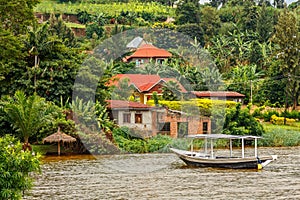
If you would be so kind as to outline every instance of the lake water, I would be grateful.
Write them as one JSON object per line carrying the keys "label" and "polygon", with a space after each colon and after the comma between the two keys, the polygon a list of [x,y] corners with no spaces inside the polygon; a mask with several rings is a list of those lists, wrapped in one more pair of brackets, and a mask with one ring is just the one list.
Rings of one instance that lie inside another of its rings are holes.
{"label": "lake water", "polygon": [[260,154],[278,154],[278,160],[270,164],[262,170],[235,170],[203,168],[187,168],[184,163],[173,154],[142,154],[99,156],[95,157],[91,156],[77,156],[45,157],[41,175],[36,175],[34,188],[23,199],[55,199],[59,200],[66,199],[92,200],[105,199],[207,199],[300,199],[300,147],[293,147],[291,148],[260,148]]}

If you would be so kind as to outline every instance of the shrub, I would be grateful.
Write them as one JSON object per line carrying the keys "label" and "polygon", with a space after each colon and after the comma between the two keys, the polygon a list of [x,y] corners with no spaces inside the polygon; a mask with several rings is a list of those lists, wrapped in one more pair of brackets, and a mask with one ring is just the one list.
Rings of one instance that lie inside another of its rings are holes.
{"label": "shrub", "polygon": [[230,109],[227,111],[225,121],[223,128],[223,133],[227,134],[238,135],[252,135],[261,136],[264,132],[262,125],[258,122],[256,120],[250,113],[248,109],[241,109],[241,105],[237,104],[236,108]]}
{"label": "shrub", "polygon": [[12,200],[21,199],[22,195],[22,192],[31,188],[32,184],[32,180],[29,175],[30,172],[40,172],[40,167],[39,154],[35,155],[29,150],[23,151],[21,143],[13,137],[7,135],[6,137],[0,138],[0,200]]}
{"label": "shrub", "polygon": [[97,35],[97,39],[101,38],[103,36],[104,30],[102,26],[100,26],[96,23],[91,23],[87,25],[86,28],[86,34],[87,38],[93,38],[94,33],[95,34]]}
{"label": "shrub", "polygon": [[265,122],[270,122],[272,116],[274,115],[279,116],[279,113],[277,111],[271,110],[269,111],[267,111],[263,113],[263,118]]}
{"label": "shrub", "polygon": [[[220,109],[231,108],[235,107],[236,103],[237,102],[229,101],[216,100],[204,99],[192,99],[188,101],[167,101],[163,100],[159,101],[160,105],[168,107],[169,109],[183,111],[187,113],[192,115],[194,114],[199,115],[199,113],[204,116],[211,116],[212,112],[212,109],[216,110]],[[154,105],[154,101],[152,100],[148,100],[147,104],[152,106]]]}
{"label": "shrub", "polygon": [[283,113],[279,116],[284,117],[284,116],[286,113],[286,117],[288,118],[300,120],[300,112],[295,110],[294,110],[290,112],[286,111],[288,112],[284,113]]}
{"label": "shrub", "polygon": [[[281,125],[285,124],[284,123],[284,117],[277,117],[276,115],[272,115],[270,121],[272,124]],[[292,124],[296,122],[296,120],[294,119],[286,118],[286,124]]]}

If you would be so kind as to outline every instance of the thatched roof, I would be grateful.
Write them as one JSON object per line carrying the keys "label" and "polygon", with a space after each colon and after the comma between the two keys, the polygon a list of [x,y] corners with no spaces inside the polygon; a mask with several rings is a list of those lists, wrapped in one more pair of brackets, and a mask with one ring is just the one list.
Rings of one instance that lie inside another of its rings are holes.
{"label": "thatched roof", "polygon": [[43,143],[46,142],[51,142],[49,143],[56,142],[75,142],[76,140],[76,138],[73,138],[73,137],[66,134],[60,131],[60,127],[59,127],[57,132],[43,139]]}

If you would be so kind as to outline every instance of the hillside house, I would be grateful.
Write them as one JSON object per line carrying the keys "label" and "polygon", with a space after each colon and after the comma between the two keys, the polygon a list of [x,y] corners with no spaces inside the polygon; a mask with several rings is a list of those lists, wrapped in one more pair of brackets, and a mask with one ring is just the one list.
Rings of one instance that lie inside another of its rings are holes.
{"label": "hillside house", "polygon": [[161,49],[156,47],[151,44],[142,44],[132,55],[124,57],[123,60],[125,62],[135,62],[136,64],[136,66],[141,66],[146,63],[148,63],[151,61],[155,62],[156,63],[161,63],[168,58],[169,58],[173,55],[171,53],[164,49]]}
{"label": "hillside house", "polygon": [[192,91],[191,94],[196,96],[198,98],[203,98],[215,100],[226,100],[233,101],[237,102],[242,103],[245,97],[246,96],[237,92],[229,91]]}
{"label": "hillside house", "polygon": [[135,50],[141,46],[145,44],[147,44],[147,42],[142,38],[138,36],[139,37],[136,37],[126,45],[126,49],[127,48],[131,50]]}
{"label": "hillside house", "polygon": [[141,103],[129,101],[115,100],[108,100],[108,109],[110,114],[110,118],[116,122],[120,126],[125,126],[138,131],[145,137],[150,137],[159,134],[169,135],[174,138],[183,137],[194,134],[203,134],[210,133],[211,128],[211,122],[209,117],[189,116],[184,113],[179,111],[171,110],[161,107],[155,107],[146,105]]}
{"label": "hillside house", "polygon": [[140,100],[140,103],[146,104],[146,102],[152,98],[152,96],[153,92],[157,92],[158,95],[162,95],[162,89],[164,84],[170,81],[172,81],[176,82],[179,86],[180,91],[183,93],[187,93],[187,90],[183,87],[181,83],[179,82],[174,78],[162,78],[158,75],[154,75],[134,74],[119,74],[115,76],[114,76],[109,84],[110,85],[118,86],[118,82],[121,81],[126,78],[129,79],[129,86],[133,86],[135,90],[134,95],[136,97]]}

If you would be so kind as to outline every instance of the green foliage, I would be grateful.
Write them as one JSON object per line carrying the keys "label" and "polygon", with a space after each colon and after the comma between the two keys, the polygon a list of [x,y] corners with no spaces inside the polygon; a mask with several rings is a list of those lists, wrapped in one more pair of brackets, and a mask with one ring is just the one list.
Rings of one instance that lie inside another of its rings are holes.
{"label": "green foliage", "polygon": [[36,135],[39,129],[49,120],[53,119],[51,115],[54,111],[51,103],[45,101],[45,99],[35,94],[27,97],[22,91],[17,91],[13,97],[8,97],[3,103],[3,109],[6,115],[6,119],[13,127],[15,131],[19,134],[20,138],[23,137],[25,143],[29,143],[28,142],[29,137]]}
{"label": "green foliage", "polygon": [[91,24],[87,24],[86,27],[86,34],[87,38],[94,38],[98,39],[102,37],[104,32],[104,30],[102,26],[96,23],[89,23]]}
{"label": "green foliage", "polygon": [[265,126],[266,133],[264,134],[263,135],[263,139],[261,140],[259,140],[259,145],[262,146],[280,147],[283,146],[299,146],[300,144],[300,134],[299,129],[290,130],[286,127],[288,126],[268,125],[270,126]]}
{"label": "green foliage", "polygon": [[[199,113],[203,116],[211,116],[212,109],[215,110],[223,109],[228,108],[232,108],[236,106],[236,102],[230,101],[215,100],[205,99],[192,99],[188,101],[170,101],[160,100],[159,103],[160,105],[165,106],[171,110],[186,111],[190,110],[190,114],[194,114],[199,115]],[[153,100],[149,100],[148,102],[147,100],[147,104],[152,106],[154,105],[154,101]],[[193,109],[188,109],[188,108],[192,108]]]}
{"label": "green foliage", "polygon": [[82,126],[78,126],[77,136],[80,138],[81,144],[77,148],[80,153],[102,154],[115,154],[120,152],[116,145],[112,143],[113,142],[109,140],[104,132],[90,130],[89,128]]}
{"label": "green foliage", "polygon": [[189,2],[185,3],[181,2],[180,6],[179,4],[178,6],[175,13],[177,17],[176,19],[176,23],[180,25],[182,24],[195,23],[199,23],[199,11],[197,6],[193,3]]}
{"label": "green foliage", "polygon": [[32,184],[32,180],[29,173],[36,172],[40,172],[40,167],[39,154],[35,156],[32,152],[28,151],[22,151],[22,144],[14,138],[8,135],[4,137],[0,137],[0,199],[5,200],[18,200],[22,198],[22,193],[27,190],[31,188]]}
{"label": "green foliage", "polygon": [[176,28],[177,31],[186,35],[193,39],[195,38],[199,41],[202,46],[204,46],[205,43],[204,38],[204,31],[202,27],[197,24],[184,24],[182,25],[178,25]]}
{"label": "green foliage", "polygon": [[250,113],[248,109],[241,109],[241,105],[237,104],[236,108],[232,109],[229,109],[226,114],[226,117],[225,122],[223,128],[223,133],[227,134],[238,135],[252,135],[259,136],[263,135],[264,131],[262,125],[258,122],[256,120]]}
{"label": "green foliage", "polygon": [[[59,103],[62,96],[67,98],[71,96],[75,77],[80,64],[82,61],[83,57],[77,49],[65,45],[64,43],[72,46],[68,37],[68,31],[63,33],[58,33],[61,35],[56,35],[55,31],[64,29],[65,25],[60,24],[59,27],[54,24],[50,25],[46,23],[40,26],[34,26],[25,39],[24,43],[27,51],[30,53],[26,60],[27,64],[27,68],[23,67],[21,73],[15,73],[11,76],[15,78],[14,84],[24,91],[28,94],[32,94],[35,90],[40,96],[47,98],[45,99]],[[66,37],[64,40],[58,37]]]}
{"label": "green foliage", "polygon": [[289,11],[285,8],[278,18],[278,22],[275,27],[276,31],[273,40],[276,45],[276,55],[281,62],[280,68],[279,68],[287,80],[285,91],[286,93],[286,98],[291,98],[293,103],[293,109],[295,109],[298,103],[298,99],[300,95],[300,82],[298,77],[300,74],[300,70],[299,66],[300,62],[300,54],[299,50],[300,44],[300,31],[299,33],[300,26],[295,13]]}
{"label": "green foliage", "polygon": [[157,106],[159,105],[159,101],[158,96],[156,91],[152,93],[152,98],[154,102],[154,105]]}
{"label": "green foliage", "polygon": [[43,1],[34,8],[34,12],[55,13],[61,13],[76,14],[80,11],[85,11],[90,14],[103,13],[108,16],[115,17],[123,11],[133,12],[138,14],[139,13],[147,13],[150,15],[161,16],[159,15],[168,16],[173,16],[174,12],[174,9],[167,7],[155,2],[145,2],[147,3],[141,2],[131,1],[127,3],[123,2],[117,3],[109,1],[104,4],[96,4],[93,2],[81,1],[77,3],[68,4],[64,3],[65,4],[59,4],[55,1],[47,1]]}
{"label": "green foliage", "polygon": [[117,128],[113,130],[113,133],[114,139],[120,149],[125,152],[134,153],[140,153],[161,152],[167,152],[169,147],[171,143],[172,145],[173,140],[171,137],[167,136],[159,135],[146,139],[139,138],[138,133],[134,133],[133,130],[130,129],[126,127],[120,127],[122,128]]}
{"label": "green foliage", "polygon": [[281,125],[283,125],[285,122],[286,120],[286,125],[291,125],[295,123],[296,121],[297,120],[288,118],[280,117],[275,116],[277,115],[272,115],[270,121],[272,124]]}
{"label": "green foliage", "polygon": [[76,45],[76,41],[75,36],[73,32],[64,22],[62,18],[62,16],[57,17],[53,14],[50,15],[48,31],[50,32],[50,34],[58,36],[66,46],[70,47],[74,47]]}
{"label": "green foliage", "polygon": [[164,84],[162,88],[163,92],[162,93],[162,97],[164,100],[173,101],[180,100],[182,95],[181,92],[180,88],[178,83],[174,81],[169,81],[165,83]]}
{"label": "green foliage", "polygon": [[28,26],[32,26],[32,25],[35,21],[35,19],[33,9],[40,1],[41,0],[12,0],[8,1],[4,0],[0,0],[0,23],[3,28],[12,32],[14,35],[23,34],[27,31]]}
{"label": "green foliage", "polygon": [[115,100],[129,100],[129,99],[132,95],[135,89],[133,85],[129,85],[130,81],[130,79],[129,78],[125,78],[118,81],[118,85],[113,87],[113,92],[112,90],[111,98]]}

